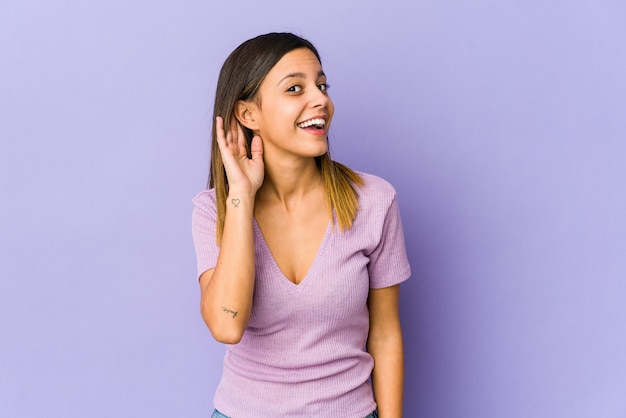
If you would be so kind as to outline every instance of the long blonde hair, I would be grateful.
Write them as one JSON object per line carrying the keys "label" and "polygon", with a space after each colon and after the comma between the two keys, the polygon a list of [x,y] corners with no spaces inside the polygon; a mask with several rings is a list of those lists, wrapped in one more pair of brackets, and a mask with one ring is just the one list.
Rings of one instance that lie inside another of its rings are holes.
{"label": "long blonde hair", "polygon": [[[321,59],[317,50],[309,41],[290,33],[269,33],[246,41],[234,50],[226,60],[221,69],[217,85],[213,115],[213,122],[218,115],[224,119],[224,129],[228,130],[234,112],[235,104],[240,100],[248,101],[257,99],[259,88],[266,75],[285,54],[295,49],[306,48],[312,51],[321,63]],[[315,159],[322,175],[327,199],[327,206],[331,219],[334,211],[340,230],[350,229],[354,220],[358,209],[358,196],[357,187],[362,186],[364,181],[357,173],[346,166],[332,160],[329,152]],[[226,209],[226,200],[228,193],[228,181],[216,138],[215,124],[212,130],[211,162],[208,186],[216,190],[217,218],[216,241],[220,243],[223,232]],[[246,140],[246,146],[250,158],[250,146],[253,135],[252,131],[242,126]]]}

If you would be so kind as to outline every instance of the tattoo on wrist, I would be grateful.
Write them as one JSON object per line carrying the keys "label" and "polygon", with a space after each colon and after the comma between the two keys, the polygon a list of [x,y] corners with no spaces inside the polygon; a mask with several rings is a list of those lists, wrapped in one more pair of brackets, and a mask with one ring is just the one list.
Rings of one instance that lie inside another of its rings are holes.
{"label": "tattoo on wrist", "polygon": [[240,199],[231,199],[231,202],[236,209],[238,207],[240,203]]}
{"label": "tattoo on wrist", "polygon": [[238,313],[239,312],[231,310],[224,307],[222,307],[222,310],[226,313],[231,314],[234,319]]}

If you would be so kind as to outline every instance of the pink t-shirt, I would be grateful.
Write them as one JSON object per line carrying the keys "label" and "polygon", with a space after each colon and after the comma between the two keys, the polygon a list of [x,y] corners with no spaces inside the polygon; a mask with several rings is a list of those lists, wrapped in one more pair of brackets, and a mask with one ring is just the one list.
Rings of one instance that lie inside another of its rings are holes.
{"label": "pink t-shirt", "polygon": [[[389,287],[407,279],[410,274],[395,191],[389,183],[373,175],[361,174],[366,184],[359,189],[359,209],[352,228],[343,232],[336,226],[329,225],[313,263],[305,278],[297,285],[288,280],[279,269],[256,223],[254,222],[256,274],[253,305],[249,324],[239,344],[227,346],[222,378],[215,395],[214,406],[227,416],[238,418],[279,417],[322,417],[363,418],[376,408],[369,378],[373,368],[373,358],[364,350],[369,328],[367,301],[369,289]],[[214,190],[206,190],[196,196],[192,223],[199,275],[216,265],[219,249],[215,243],[216,204]]]}

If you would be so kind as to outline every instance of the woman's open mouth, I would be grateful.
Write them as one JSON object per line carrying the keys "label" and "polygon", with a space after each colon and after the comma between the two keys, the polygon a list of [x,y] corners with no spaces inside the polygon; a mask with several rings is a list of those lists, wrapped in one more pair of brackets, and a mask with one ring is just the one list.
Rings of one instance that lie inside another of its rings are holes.
{"label": "woman's open mouth", "polygon": [[307,129],[323,130],[326,124],[326,120],[323,118],[314,118],[297,124],[298,127],[303,129]]}

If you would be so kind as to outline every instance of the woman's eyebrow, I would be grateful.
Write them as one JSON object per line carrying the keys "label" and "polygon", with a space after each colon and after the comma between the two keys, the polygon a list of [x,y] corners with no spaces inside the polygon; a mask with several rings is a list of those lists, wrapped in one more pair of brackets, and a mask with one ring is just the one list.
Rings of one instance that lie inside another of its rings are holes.
{"label": "woman's eyebrow", "polygon": [[[280,80],[278,84],[280,84],[285,80],[289,78],[297,78],[306,79],[307,77],[305,73],[299,72],[295,72],[297,73],[291,73],[287,75]],[[317,79],[318,78],[325,76],[325,75],[324,71],[320,70],[317,75]]]}

